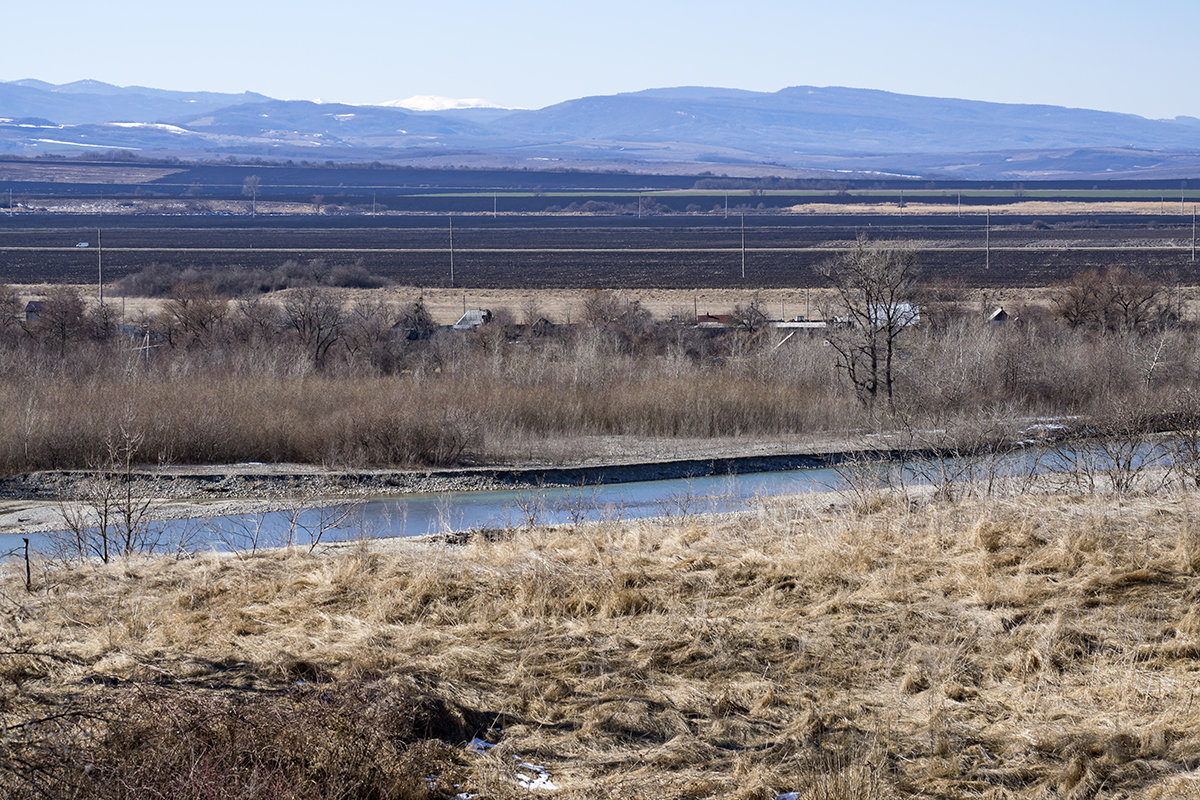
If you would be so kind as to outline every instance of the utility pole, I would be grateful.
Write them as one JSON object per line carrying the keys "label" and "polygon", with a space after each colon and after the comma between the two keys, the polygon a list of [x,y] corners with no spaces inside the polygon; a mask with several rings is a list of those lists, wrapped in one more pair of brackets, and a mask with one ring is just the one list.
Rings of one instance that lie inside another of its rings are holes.
{"label": "utility pole", "polygon": [[453,228],[453,219],[452,214],[449,217],[449,226],[450,274],[450,286],[454,287],[454,251]]}
{"label": "utility pole", "polygon": [[99,301],[102,306],[103,303],[103,288],[102,265],[102,252],[101,231],[98,227],[97,234],[98,273],[98,283]]}
{"label": "utility pole", "polygon": [[990,269],[990,207],[985,213],[985,270]]}
{"label": "utility pole", "polygon": [[1194,203],[1193,208],[1193,223],[1192,238],[1191,259],[1192,263],[1196,261],[1196,249],[1197,227],[1196,207]]}
{"label": "utility pole", "polygon": [[729,197],[728,192],[725,192],[725,208],[724,215],[725,219],[728,219],[729,213]]}
{"label": "utility pole", "polygon": [[958,217],[962,217],[961,194],[960,190],[957,195],[957,213]]}
{"label": "utility pole", "polygon": [[372,216],[375,216],[377,213],[376,194],[377,193],[373,192],[372,197]]}
{"label": "utility pole", "polygon": [[745,235],[745,215],[743,211],[741,218],[741,276],[744,281],[746,275],[746,258]]}
{"label": "utility pole", "polygon": [[493,218],[496,219],[497,217],[497,210],[498,206],[497,193],[494,192],[493,197]]}
{"label": "utility pole", "polygon": [[638,200],[638,218],[641,219],[642,217],[642,198],[639,193]]}

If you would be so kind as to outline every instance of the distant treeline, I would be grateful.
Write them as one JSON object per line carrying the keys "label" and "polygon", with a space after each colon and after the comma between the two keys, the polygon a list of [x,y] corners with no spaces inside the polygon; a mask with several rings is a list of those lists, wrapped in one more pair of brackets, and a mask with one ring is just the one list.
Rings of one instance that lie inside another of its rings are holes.
{"label": "distant treeline", "polygon": [[798,178],[770,176],[759,178],[722,177],[706,171],[684,176],[616,171],[422,168],[390,165],[379,162],[346,165],[332,162],[250,161],[187,162],[176,159],[149,159],[130,154],[106,154],[106,158],[0,158],[0,165],[38,165],[58,163],[74,167],[101,168],[119,173],[133,166],[170,168],[171,175],[144,184],[5,182],[0,188],[13,188],[14,192],[56,192],[58,196],[90,196],[103,186],[111,197],[139,189],[172,197],[187,189],[199,196],[218,196],[221,191],[239,197],[246,178],[259,177],[264,198],[274,191],[290,198],[287,188],[306,190],[305,200],[318,190],[332,197],[339,192],[369,200],[371,190],[389,197],[418,192],[459,191],[533,192],[570,191],[611,191],[708,190],[840,191],[925,189],[930,190],[983,190],[1012,191],[1024,188],[1071,190],[1149,190],[1169,192],[1200,190],[1200,179],[1098,181],[1094,180],[998,181],[933,180],[902,178]]}

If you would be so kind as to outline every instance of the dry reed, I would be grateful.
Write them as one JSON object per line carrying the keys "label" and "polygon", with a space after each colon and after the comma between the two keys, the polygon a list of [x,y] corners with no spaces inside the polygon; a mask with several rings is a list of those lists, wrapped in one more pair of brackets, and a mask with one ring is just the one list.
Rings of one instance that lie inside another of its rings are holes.
{"label": "dry reed", "polygon": [[137,460],[150,463],[299,462],[345,466],[430,466],[469,460],[512,461],[577,449],[582,437],[620,436],[628,439],[769,438],[785,436],[847,437],[848,431],[884,427],[944,428],[946,418],[958,417],[970,428],[982,414],[995,418],[1085,414],[1181,392],[1194,384],[1200,371],[1193,334],[1183,329],[1150,336],[1099,334],[1053,326],[987,330],[963,322],[905,334],[894,417],[884,419],[861,408],[839,373],[832,352],[816,337],[775,348],[769,338],[734,335],[710,340],[684,328],[646,329],[631,341],[625,332],[588,328],[543,340],[509,343],[501,331],[437,336],[428,341],[331,352],[319,366],[300,344],[283,337],[158,348],[149,356],[118,341],[74,343],[66,355],[35,341],[0,348],[0,475],[46,468],[79,468],[100,463],[120,431],[134,431],[141,442]]}

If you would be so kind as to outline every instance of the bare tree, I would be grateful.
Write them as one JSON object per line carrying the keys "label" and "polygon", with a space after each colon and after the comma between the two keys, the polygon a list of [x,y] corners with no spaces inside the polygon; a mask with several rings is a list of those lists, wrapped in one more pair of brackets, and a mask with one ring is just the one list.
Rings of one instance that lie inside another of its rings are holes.
{"label": "bare tree", "polygon": [[605,290],[596,290],[587,294],[583,301],[583,322],[601,334],[623,352],[632,352],[639,343],[651,335],[653,326],[651,315],[637,300],[627,301],[620,294]]}
{"label": "bare tree", "polygon": [[745,307],[739,303],[734,306],[729,315],[735,329],[750,334],[755,334],[769,323],[769,319],[762,310],[759,299],[756,295]]}
{"label": "bare tree", "polygon": [[22,308],[20,297],[15,288],[6,284],[0,284],[0,344],[11,346],[19,340],[21,332],[20,320],[19,318]]}
{"label": "bare tree", "polygon": [[28,324],[28,331],[34,338],[47,344],[56,349],[60,358],[65,356],[67,345],[81,338],[86,330],[85,306],[79,292],[73,287],[62,286],[51,289],[41,303],[37,318]]}
{"label": "bare tree", "polygon": [[181,282],[174,287],[160,317],[160,326],[169,344],[173,347],[202,347],[210,342],[225,316],[228,308],[227,301],[216,294],[210,285],[203,283]]}
{"label": "bare tree", "polygon": [[255,175],[250,175],[244,179],[242,190],[243,196],[251,197],[251,208],[252,216],[256,216],[256,202],[257,192],[261,182],[259,176]]}
{"label": "bare tree", "polygon": [[125,419],[107,439],[105,456],[93,462],[88,474],[82,478],[75,501],[60,500],[60,510],[66,531],[53,537],[54,547],[60,557],[71,559],[96,557],[107,564],[112,557],[155,552],[166,542],[161,532],[150,525],[155,502],[147,487],[135,476],[133,468],[145,434],[135,429],[131,419]]}
{"label": "bare tree", "polygon": [[346,320],[346,315],[341,303],[330,291],[310,287],[293,291],[283,304],[283,311],[287,326],[294,331],[300,343],[312,356],[314,365],[322,364],[327,353],[342,335]]}
{"label": "bare tree", "polygon": [[820,273],[833,287],[836,296],[827,316],[832,316],[827,339],[838,354],[839,365],[853,386],[860,401],[868,407],[873,407],[880,394],[892,405],[895,381],[895,363],[899,338],[906,328],[919,321],[919,312],[913,300],[918,288],[919,278],[914,250],[881,247],[860,235],[852,249],[818,268]]}
{"label": "bare tree", "polygon": [[411,339],[427,339],[433,332],[437,330],[437,326],[426,306],[423,297],[418,297],[407,311],[401,316],[400,325],[407,331]]}
{"label": "bare tree", "polygon": [[1143,332],[1169,323],[1177,313],[1171,306],[1166,288],[1162,283],[1134,270],[1111,266],[1102,273],[1094,269],[1075,274],[1072,278],[1057,285],[1053,306],[1055,313],[1070,326],[1124,332]]}

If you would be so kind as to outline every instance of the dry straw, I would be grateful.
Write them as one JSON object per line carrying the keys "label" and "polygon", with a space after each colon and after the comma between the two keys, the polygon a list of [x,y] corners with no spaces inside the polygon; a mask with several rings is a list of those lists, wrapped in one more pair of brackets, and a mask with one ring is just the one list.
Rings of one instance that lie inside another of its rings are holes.
{"label": "dry straw", "polygon": [[[145,721],[166,708],[198,708],[188,716],[196,726],[239,697],[251,697],[264,714],[318,714],[317,727],[333,725],[296,687],[312,687],[370,714],[408,695],[447,705],[437,718],[458,720],[458,732],[397,748],[350,729],[332,727],[342,744],[410,760],[486,797],[523,796],[513,777],[516,759],[546,767],[562,797],[773,797],[791,791],[801,798],[1183,796],[1200,749],[1191,665],[1200,648],[1194,562],[1195,496],[1151,497],[1027,497],[924,503],[885,499],[869,509],[838,509],[779,499],[745,514],[520,530],[459,545],[397,541],[362,542],[315,553],[282,550],[245,558],[128,559],[69,567],[47,565],[35,574],[34,594],[7,594],[3,686],[10,727],[55,707],[94,712],[87,723],[38,729],[61,758],[112,758],[104,733],[137,724],[152,751],[157,729]],[[19,789],[29,746],[10,736],[0,762],[0,776]],[[275,744],[250,717],[233,732],[247,736],[254,764]],[[164,761],[156,788],[173,797],[183,765]],[[474,734],[498,743],[487,755],[467,753],[461,742]],[[311,759],[287,775],[311,775]],[[231,788],[247,778],[235,770],[226,777]]]}

